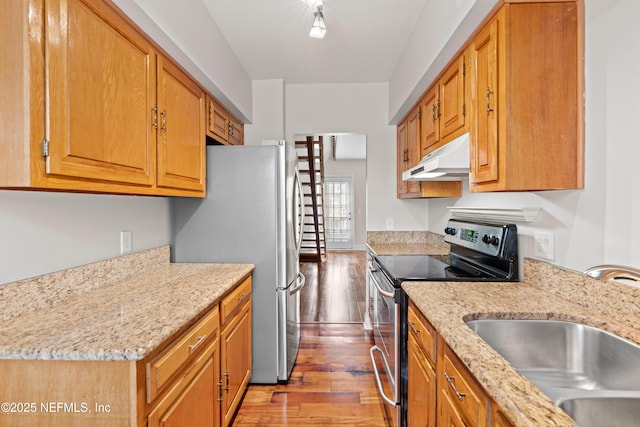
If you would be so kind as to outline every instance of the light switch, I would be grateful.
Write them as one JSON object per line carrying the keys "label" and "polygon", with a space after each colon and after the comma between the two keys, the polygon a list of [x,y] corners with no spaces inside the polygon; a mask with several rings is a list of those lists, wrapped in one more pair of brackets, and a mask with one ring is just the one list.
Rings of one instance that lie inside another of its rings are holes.
{"label": "light switch", "polygon": [[534,241],[534,256],[538,258],[543,258],[548,260],[553,261],[555,257],[554,250],[554,237],[553,232],[547,231],[537,231],[533,233]]}
{"label": "light switch", "polygon": [[126,231],[121,231],[120,240],[121,245],[120,252],[122,254],[127,253],[132,251],[132,231],[128,230],[124,230]]}

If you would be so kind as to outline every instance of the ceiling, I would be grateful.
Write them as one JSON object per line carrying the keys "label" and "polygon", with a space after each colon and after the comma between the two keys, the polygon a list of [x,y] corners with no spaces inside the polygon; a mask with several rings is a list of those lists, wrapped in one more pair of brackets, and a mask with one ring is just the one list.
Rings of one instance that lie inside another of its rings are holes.
{"label": "ceiling", "polygon": [[383,82],[389,81],[427,0],[325,0],[323,9],[327,32],[324,39],[313,39],[308,36],[313,18],[313,10],[301,0],[202,0],[252,80],[282,79],[288,84]]}

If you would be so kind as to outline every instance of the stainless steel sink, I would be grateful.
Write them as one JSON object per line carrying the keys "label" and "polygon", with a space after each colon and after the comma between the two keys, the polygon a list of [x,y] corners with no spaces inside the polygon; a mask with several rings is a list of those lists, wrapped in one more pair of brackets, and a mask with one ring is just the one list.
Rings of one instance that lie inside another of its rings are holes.
{"label": "stainless steel sink", "polygon": [[[598,328],[564,321],[548,320],[520,320],[491,319],[468,321],[467,325],[510,363],[522,375],[528,379],[575,420],[579,426],[630,425],[623,421],[629,418],[640,425],[640,346]],[[602,418],[594,412],[610,414]],[[616,411],[615,417],[609,410]]]}
{"label": "stainless steel sink", "polygon": [[578,398],[568,399],[560,403],[558,406],[574,419],[576,425],[581,427],[594,426],[637,426],[640,422],[640,398],[614,397],[586,397]]}

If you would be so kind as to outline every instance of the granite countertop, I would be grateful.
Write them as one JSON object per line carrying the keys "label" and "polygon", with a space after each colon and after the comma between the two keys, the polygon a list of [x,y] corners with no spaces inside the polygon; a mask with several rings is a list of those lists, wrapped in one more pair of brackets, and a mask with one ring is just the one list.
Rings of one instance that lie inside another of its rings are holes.
{"label": "granite countertop", "polygon": [[638,324],[637,303],[639,294],[637,289],[595,281],[562,269],[525,260],[525,283],[497,282],[405,282],[402,286],[412,300],[487,392],[514,424],[520,426],[538,426],[542,425],[573,426],[573,420],[561,410],[535,386],[522,376],[503,358],[466,326],[465,321],[484,318],[547,319],[566,320],[598,327],[640,344],[640,330],[634,326]]}
{"label": "granite countertop", "polygon": [[[169,262],[151,266],[131,276],[103,285],[94,287],[80,294],[69,296],[50,305],[23,312],[3,320],[0,332],[0,358],[8,359],[75,360],[140,360],[181,329],[252,272],[254,266],[250,264],[173,264]],[[0,295],[0,302],[10,310],[12,302],[5,296]]]}

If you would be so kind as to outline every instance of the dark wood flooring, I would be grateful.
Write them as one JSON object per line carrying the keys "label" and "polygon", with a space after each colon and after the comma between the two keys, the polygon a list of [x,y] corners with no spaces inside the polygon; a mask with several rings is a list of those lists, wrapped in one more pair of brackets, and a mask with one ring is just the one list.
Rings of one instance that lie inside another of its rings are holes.
{"label": "dark wood flooring", "polygon": [[307,426],[386,427],[383,404],[378,395],[369,356],[369,349],[372,344],[371,334],[363,329],[361,319],[364,308],[364,294],[365,252],[328,252],[322,264],[304,263],[301,268],[307,277],[307,284],[303,290],[302,298],[305,323],[301,327],[301,342],[296,364],[287,384],[269,385],[250,385],[233,423],[233,427],[260,426],[279,426],[300,427]]}
{"label": "dark wood flooring", "polygon": [[304,262],[300,263],[301,271],[306,277],[306,284],[301,293],[301,322],[340,323],[362,323],[365,309],[365,273],[366,251],[328,251],[322,263]]}

